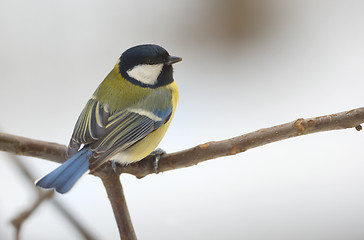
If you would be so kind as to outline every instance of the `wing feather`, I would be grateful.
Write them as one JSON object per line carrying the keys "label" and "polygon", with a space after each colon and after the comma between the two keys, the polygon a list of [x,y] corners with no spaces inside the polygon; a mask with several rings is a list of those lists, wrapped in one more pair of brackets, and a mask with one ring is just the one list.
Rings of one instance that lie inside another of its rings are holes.
{"label": "wing feather", "polygon": [[96,100],[92,98],[90,99],[81,113],[76,123],[73,134],[70,141],[67,152],[68,156],[72,156],[77,153],[82,144],[86,145],[91,143],[95,141],[104,134],[106,123],[107,125],[107,120],[110,114],[107,111],[105,107]]}
{"label": "wing feather", "polygon": [[159,128],[163,124],[169,120],[173,110],[171,99],[171,91],[162,90],[158,90],[147,96],[141,101],[132,105],[128,108],[118,111],[110,113],[107,106],[101,103],[94,98],[90,99],[81,113],[76,123],[74,131],[68,147],[68,155],[72,156],[80,149],[81,145],[89,145],[94,154],[89,161],[90,165],[89,169],[92,170],[101,165],[104,161],[108,160],[116,154],[129,148],[152,132]]}

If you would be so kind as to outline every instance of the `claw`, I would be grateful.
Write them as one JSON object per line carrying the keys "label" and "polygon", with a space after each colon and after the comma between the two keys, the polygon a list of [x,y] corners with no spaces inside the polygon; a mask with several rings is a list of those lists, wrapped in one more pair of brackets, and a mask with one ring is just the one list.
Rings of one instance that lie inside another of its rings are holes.
{"label": "claw", "polygon": [[154,166],[155,174],[158,174],[158,164],[160,159],[160,155],[156,155],[155,157]]}
{"label": "claw", "polygon": [[111,160],[112,167],[115,174],[117,174],[117,169],[116,164],[114,160]]}
{"label": "claw", "polygon": [[161,156],[167,152],[163,150],[164,149],[158,148],[151,153],[151,154],[155,155],[154,169],[156,174],[158,174],[158,164]]}

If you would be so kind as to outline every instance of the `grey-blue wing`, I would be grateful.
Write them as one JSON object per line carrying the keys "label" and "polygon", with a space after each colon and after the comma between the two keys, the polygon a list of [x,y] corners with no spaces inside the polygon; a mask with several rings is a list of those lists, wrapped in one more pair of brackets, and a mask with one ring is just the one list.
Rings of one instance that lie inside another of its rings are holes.
{"label": "grey-blue wing", "polygon": [[95,141],[101,136],[105,134],[105,129],[108,119],[110,115],[108,109],[106,108],[95,99],[90,99],[81,113],[77,121],[69,144],[67,154],[68,156],[72,156],[77,153],[81,145],[86,145],[90,144]]}
{"label": "grey-blue wing", "polygon": [[127,149],[157,129],[169,119],[173,111],[171,92],[168,90],[157,90],[148,95],[141,101],[125,109],[116,112],[110,113],[107,108],[100,103],[95,99],[90,99],[80,116],[76,124],[68,149],[70,157],[77,152],[81,145],[89,145],[94,154],[89,161],[90,165],[89,169],[92,170],[98,167],[105,161],[109,159],[117,153]]}
{"label": "grey-blue wing", "polygon": [[118,116],[115,120],[110,122],[106,127],[104,135],[90,145],[91,148],[94,153],[93,157],[90,160],[90,168],[91,170],[96,168],[100,165],[107,159],[108,159],[117,153],[123,151],[127,149],[139,141],[158,128],[160,125],[159,123],[148,117],[134,112],[125,111],[118,115]]}

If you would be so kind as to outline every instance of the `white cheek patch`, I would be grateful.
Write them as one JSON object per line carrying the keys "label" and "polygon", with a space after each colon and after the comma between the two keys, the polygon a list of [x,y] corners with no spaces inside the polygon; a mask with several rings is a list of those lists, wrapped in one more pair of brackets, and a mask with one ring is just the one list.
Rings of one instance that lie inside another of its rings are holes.
{"label": "white cheek patch", "polygon": [[161,73],[163,66],[163,64],[155,64],[151,65],[147,64],[140,64],[142,65],[138,65],[131,69],[127,70],[127,74],[131,77],[140,82],[145,84],[152,85],[156,83],[159,75]]}

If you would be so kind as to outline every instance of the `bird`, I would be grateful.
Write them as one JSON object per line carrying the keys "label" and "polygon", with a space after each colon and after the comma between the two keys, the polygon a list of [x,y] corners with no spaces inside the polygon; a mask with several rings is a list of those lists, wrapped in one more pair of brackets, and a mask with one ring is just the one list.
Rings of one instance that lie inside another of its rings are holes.
{"label": "bird", "polygon": [[127,165],[141,160],[154,151],[164,136],[170,124],[175,112],[179,97],[178,89],[173,77],[173,64],[182,61],[181,57],[171,56],[163,47],[153,44],[144,44],[132,47],[123,52],[114,67],[98,87],[86,104],[75,125],[67,150],[67,155],[69,159],[57,168],[35,182],[36,186],[48,189],[54,188],[56,192],[63,194],[68,192],[82,176],[96,169],[107,161],[117,162],[123,165]]}

